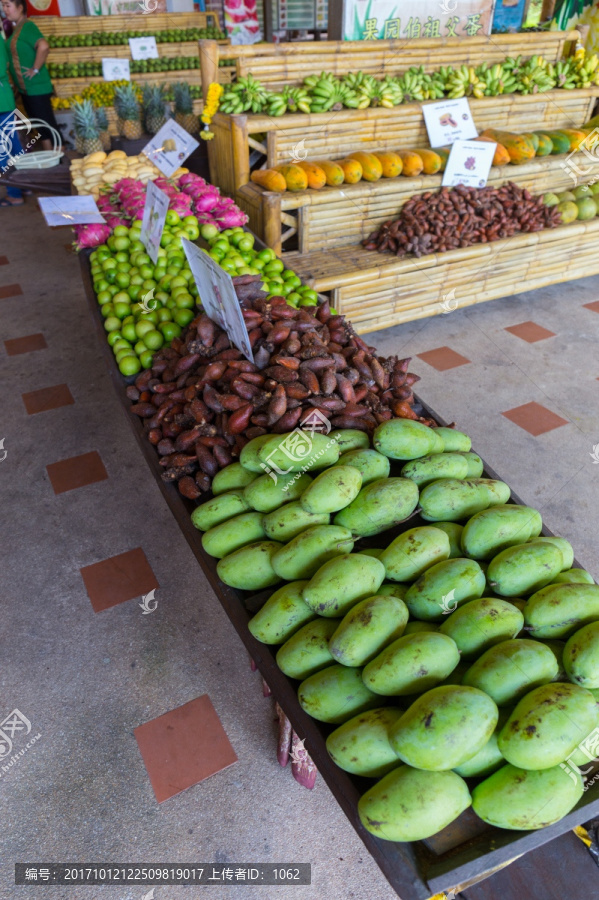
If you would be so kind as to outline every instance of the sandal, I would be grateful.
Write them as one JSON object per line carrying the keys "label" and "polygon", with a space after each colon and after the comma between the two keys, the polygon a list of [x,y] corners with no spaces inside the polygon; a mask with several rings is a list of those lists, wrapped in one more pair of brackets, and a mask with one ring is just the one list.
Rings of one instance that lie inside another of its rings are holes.
{"label": "sandal", "polygon": [[25,204],[23,199],[18,200],[15,202],[10,201],[6,198],[2,198],[0,201],[0,207],[6,208],[7,207],[15,207],[20,206]]}

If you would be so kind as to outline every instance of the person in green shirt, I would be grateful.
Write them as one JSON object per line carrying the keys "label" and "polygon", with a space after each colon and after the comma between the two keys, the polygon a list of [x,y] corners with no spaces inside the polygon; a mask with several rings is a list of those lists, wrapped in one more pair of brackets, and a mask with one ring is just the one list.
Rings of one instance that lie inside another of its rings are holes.
{"label": "person in green shirt", "polygon": [[[1,0],[5,15],[15,26],[8,43],[10,72],[13,79],[21,94],[28,117],[41,119],[58,131],[51,103],[53,88],[45,62],[49,51],[49,46],[36,24],[27,18],[26,0]],[[52,149],[51,131],[40,127],[42,149],[48,150]]]}
{"label": "person in green shirt", "polygon": [[[16,103],[8,75],[8,59],[7,46],[3,34],[0,34],[0,185],[2,181],[2,176],[11,171],[11,159],[22,150],[20,143],[12,125]],[[23,196],[20,189],[6,185],[6,198],[0,199],[0,207],[23,205]]]}

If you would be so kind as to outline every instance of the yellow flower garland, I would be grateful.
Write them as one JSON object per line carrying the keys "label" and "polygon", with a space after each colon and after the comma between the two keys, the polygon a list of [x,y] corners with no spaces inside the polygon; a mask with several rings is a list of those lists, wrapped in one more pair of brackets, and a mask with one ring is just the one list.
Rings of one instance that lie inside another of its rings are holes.
{"label": "yellow flower garland", "polygon": [[209,130],[209,126],[213,117],[217,111],[219,106],[220,98],[223,92],[223,87],[218,83],[210,83],[208,90],[206,100],[201,118],[202,123],[204,123],[204,128],[200,133],[200,137],[205,140],[210,140],[214,138],[214,133]]}

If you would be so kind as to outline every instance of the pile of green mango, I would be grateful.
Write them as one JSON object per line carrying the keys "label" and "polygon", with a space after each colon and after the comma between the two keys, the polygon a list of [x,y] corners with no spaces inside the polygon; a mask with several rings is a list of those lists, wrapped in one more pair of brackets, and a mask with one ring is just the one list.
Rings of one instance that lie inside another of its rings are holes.
{"label": "pile of green mango", "polygon": [[542,536],[542,518],[536,509],[511,503],[507,484],[483,477],[483,465],[466,434],[449,428],[430,428],[411,420],[393,419],[378,426],[371,441],[363,432],[350,430],[311,435],[309,453],[296,460],[281,445],[291,436],[266,434],[247,443],[238,462],[220,471],[213,481],[213,496],[191,515],[207,553],[219,559],[217,573],[228,586],[255,592],[278,586],[249,623],[250,632],[261,642],[278,646],[276,662],[287,676],[298,681],[299,705],[316,719],[331,726],[326,748],[337,765],[353,774],[377,780],[359,801],[359,815],[366,829],[383,840],[421,841],[446,827],[470,806],[485,823],[505,829],[528,830],[548,826],[566,815],[581,798],[585,787],[578,767],[589,763],[585,744],[599,734],[599,589],[588,572],[573,568],[574,552],[565,538]]}

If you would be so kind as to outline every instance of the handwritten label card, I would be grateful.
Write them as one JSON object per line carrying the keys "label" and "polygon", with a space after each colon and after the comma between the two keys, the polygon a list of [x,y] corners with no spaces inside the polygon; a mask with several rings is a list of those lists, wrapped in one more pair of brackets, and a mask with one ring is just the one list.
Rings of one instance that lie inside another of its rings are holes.
{"label": "handwritten label card", "polygon": [[195,139],[177,123],[171,119],[159,130],[143,149],[142,153],[148,157],[168,178],[181,166],[187,158],[200,144]]}
{"label": "handwritten label card", "polygon": [[444,174],[442,185],[447,186],[453,186],[461,184],[471,187],[481,188],[486,186],[493,160],[497,144],[490,142],[468,141],[458,141],[453,144]]}
{"label": "handwritten label card", "polygon": [[102,224],[106,221],[99,211],[94,198],[90,195],[67,195],[69,196],[46,197],[37,198],[47,224],[52,227],[81,224]]}
{"label": "handwritten label card", "polygon": [[422,108],[431,148],[441,147],[451,144],[458,140],[469,140],[478,136],[478,132],[475,126],[467,97],[454,100],[446,100],[425,104]]}
{"label": "handwritten label card", "polygon": [[155,266],[158,258],[158,252],[169,204],[169,196],[156,187],[150,180],[147,185],[146,199],[140,238]]}

